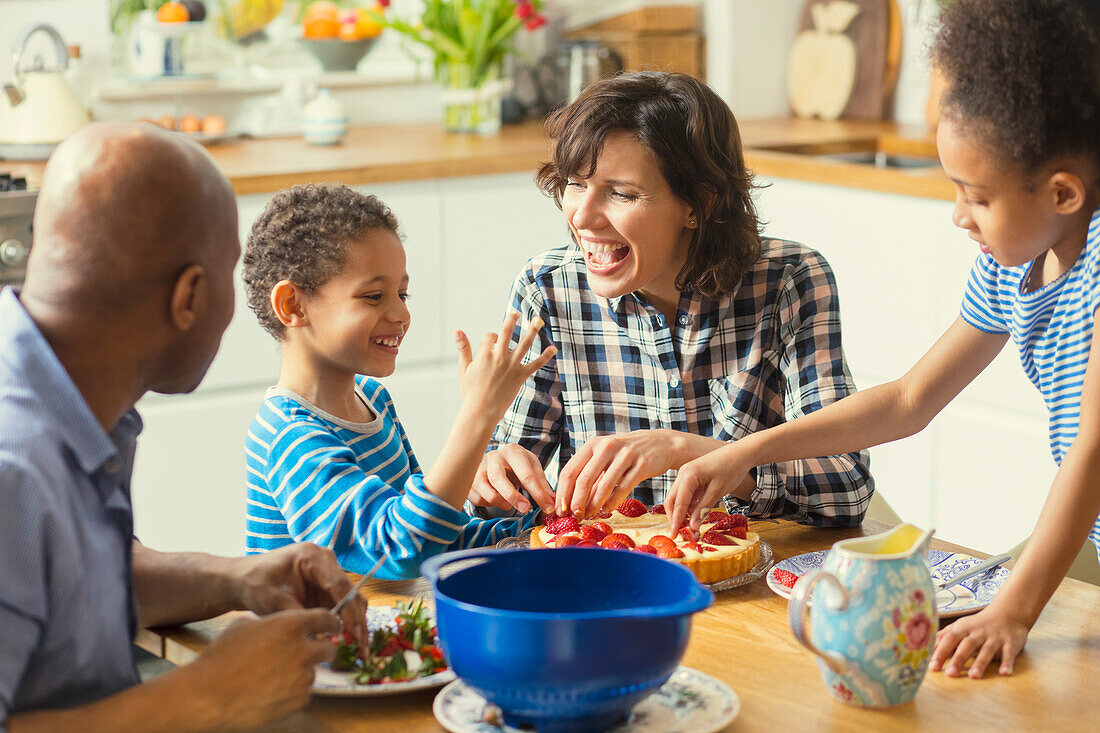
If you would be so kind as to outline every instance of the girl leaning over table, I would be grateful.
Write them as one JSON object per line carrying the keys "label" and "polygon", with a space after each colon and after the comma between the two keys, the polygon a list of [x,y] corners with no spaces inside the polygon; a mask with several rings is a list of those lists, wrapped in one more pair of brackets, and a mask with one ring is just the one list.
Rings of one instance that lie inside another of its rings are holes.
{"label": "girl leaning over table", "polygon": [[958,318],[915,366],[899,379],[856,394],[803,420],[760,433],[684,466],[665,504],[673,527],[686,518],[698,524],[698,508],[736,487],[748,468],[760,462],[865,447],[906,437],[922,429],[1013,340],[1029,378],[1043,394],[1049,413],[1049,447],[1059,467],[1032,536],[1004,586],[988,607],[941,630],[930,665],[952,676],[963,673],[979,679],[993,659],[1000,658],[999,674],[1011,674],[1030,630],[1088,537],[1100,547],[1100,347],[1093,334],[1100,297],[1100,14],[1098,3],[1079,0],[955,0],[944,8],[933,48],[934,61],[949,81],[936,140],[944,170],[957,189],[953,219],[977,244],[980,252],[972,268]]}

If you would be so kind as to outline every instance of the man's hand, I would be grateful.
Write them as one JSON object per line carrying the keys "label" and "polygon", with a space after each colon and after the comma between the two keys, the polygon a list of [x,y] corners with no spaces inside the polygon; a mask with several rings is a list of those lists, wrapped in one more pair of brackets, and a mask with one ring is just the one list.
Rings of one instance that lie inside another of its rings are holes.
{"label": "man's hand", "polygon": [[[238,583],[240,606],[259,615],[264,615],[292,609],[315,608],[330,609],[352,588],[352,583],[337,562],[332,551],[310,543],[299,543],[263,554],[250,556],[236,560],[234,570]],[[346,630],[354,635],[362,648],[366,649],[366,602],[360,594],[342,609],[340,616]]]}
{"label": "man's hand", "polygon": [[978,679],[982,677],[987,667],[993,659],[1000,658],[999,675],[1012,675],[1015,659],[1023,649],[1030,629],[1025,623],[1008,612],[1001,610],[995,602],[972,616],[961,618],[938,632],[929,668],[934,671],[942,671],[948,676],[954,677],[962,674],[968,660],[973,659],[966,673],[969,678]]}
{"label": "man's hand", "polygon": [[218,723],[211,728],[254,728],[282,718],[307,704],[314,679],[314,665],[334,659],[336,647],[326,636],[340,630],[339,620],[326,610],[312,609],[279,612],[263,618],[238,621],[223,632],[195,662],[179,670],[179,674],[189,676],[194,697],[200,708],[213,714]]}
{"label": "man's hand", "polygon": [[530,502],[518,489],[525,489],[538,506],[548,513],[554,512],[554,495],[537,456],[525,448],[515,444],[505,444],[483,456],[468,497],[469,501],[476,506],[491,506],[505,510],[514,508],[525,515],[530,509]]}
{"label": "man's hand", "polygon": [[602,508],[615,508],[630,495],[640,481],[663,474],[675,466],[674,445],[678,434],[667,430],[639,430],[621,434],[595,437],[587,441],[570,459],[559,474],[557,500],[558,514],[586,517],[595,514]]}

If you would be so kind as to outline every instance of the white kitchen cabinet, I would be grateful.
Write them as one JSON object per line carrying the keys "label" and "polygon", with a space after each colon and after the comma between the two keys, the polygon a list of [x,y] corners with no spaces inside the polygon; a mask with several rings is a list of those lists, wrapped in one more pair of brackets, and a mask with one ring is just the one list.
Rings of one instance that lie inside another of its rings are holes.
{"label": "white kitchen cabinet", "polygon": [[532,256],[570,243],[568,232],[562,212],[535,185],[533,172],[466,179],[454,179],[441,182],[446,247],[444,253],[445,292],[447,296],[444,340],[451,354],[454,350],[451,332],[457,328],[464,330],[476,343],[485,332],[500,330],[512,283],[522,267]]}
{"label": "white kitchen cabinet", "polygon": [[146,427],[139,439],[132,486],[136,536],[149,547],[163,551],[202,551],[224,555],[238,555],[244,553],[245,511],[245,463],[243,449],[246,431],[263,398],[262,386],[145,400],[139,406]]}
{"label": "white kitchen cabinet", "polygon": [[[866,388],[900,376],[916,362],[958,315],[968,271],[979,251],[965,232],[952,225],[950,202],[774,178],[757,196],[767,235],[796,240],[820,251],[831,263],[838,284],[845,350],[858,388]],[[990,552],[1003,551],[1028,535],[1056,470],[1046,441],[1046,411],[1038,392],[1025,377],[1011,341],[990,367],[919,435],[872,449],[871,467],[878,491],[903,519],[936,528],[940,538]]]}
{"label": "white kitchen cabinet", "polygon": [[[384,380],[421,462],[427,468],[435,459],[456,415],[459,401],[453,328],[464,328],[477,345],[483,332],[499,329],[511,283],[527,258],[567,241],[561,212],[535,188],[532,172],[358,187],[363,192],[376,194],[392,209],[400,224],[408,260],[412,325],[401,349],[396,374]],[[243,552],[245,491],[244,436],[267,387],[278,379],[279,345],[259,326],[244,297],[238,266],[236,312],[206,379],[194,394],[177,396],[147,395],[138,405],[147,423],[137,453],[133,492],[138,536],[153,548],[167,550],[200,550],[222,555]],[[242,245],[270,195],[246,195],[238,199]]]}

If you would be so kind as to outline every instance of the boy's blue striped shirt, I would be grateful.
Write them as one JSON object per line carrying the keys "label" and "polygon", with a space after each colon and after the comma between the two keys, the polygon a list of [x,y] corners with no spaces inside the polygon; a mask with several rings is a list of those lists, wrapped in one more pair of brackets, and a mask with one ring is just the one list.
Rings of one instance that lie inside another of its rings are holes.
{"label": "boy's blue striped shirt", "polygon": [[[1017,347],[1025,373],[1042,394],[1049,413],[1048,428],[1050,448],[1054,459],[1059,465],[1076,437],[1079,426],[1081,393],[1092,340],[1095,313],[1100,304],[1100,208],[1092,214],[1084,248],[1073,266],[1054,281],[1033,292],[1024,292],[1033,268],[1033,263],[1012,267],[1001,267],[987,254],[980,255],[972,269],[962,305],[962,317],[974,327],[990,333],[1010,334]],[[1090,537],[1100,550],[1100,521],[1099,517]]]}
{"label": "boy's blue striped shirt", "polygon": [[249,555],[304,541],[331,548],[344,569],[365,573],[383,553],[388,558],[376,575],[390,579],[416,577],[421,561],[442,551],[495,544],[501,538],[518,534],[533,523],[537,510],[524,517],[489,520],[473,519],[429,492],[424,486],[422,472],[384,386],[369,377],[356,378],[356,392],[377,418],[369,423],[352,423],[322,412],[295,394],[272,388],[249,429],[246,441],[247,487],[246,547]]}

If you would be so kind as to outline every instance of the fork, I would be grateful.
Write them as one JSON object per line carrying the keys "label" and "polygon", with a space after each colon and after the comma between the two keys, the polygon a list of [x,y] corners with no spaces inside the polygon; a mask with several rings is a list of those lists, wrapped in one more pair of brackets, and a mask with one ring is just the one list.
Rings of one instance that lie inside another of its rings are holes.
{"label": "fork", "polygon": [[966,580],[989,571],[999,566],[1012,557],[1007,553],[1002,553],[991,557],[952,577],[941,581],[935,586],[937,591],[946,589]]}
{"label": "fork", "polygon": [[333,615],[338,615],[341,610],[355,597],[363,586],[377,571],[385,561],[386,557],[384,554],[367,573],[362,576],[359,580],[349,591],[330,611]]}

